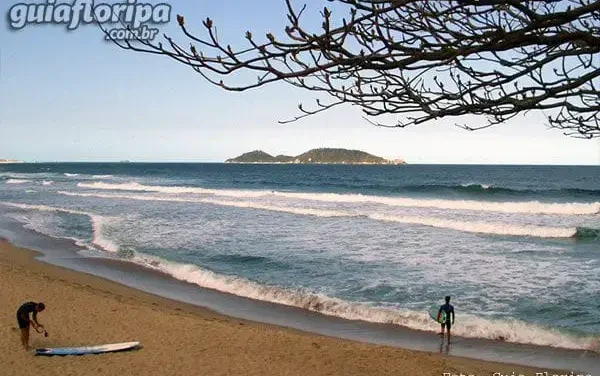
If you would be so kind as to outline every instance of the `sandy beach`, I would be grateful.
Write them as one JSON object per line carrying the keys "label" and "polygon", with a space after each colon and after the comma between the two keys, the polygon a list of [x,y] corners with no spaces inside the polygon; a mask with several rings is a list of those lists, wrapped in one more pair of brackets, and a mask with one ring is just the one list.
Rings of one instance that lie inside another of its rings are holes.
{"label": "sandy beach", "polygon": [[[34,259],[36,252],[17,248],[2,239],[0,243],[1,318],[0,362],[6,375],[42,374],[47,375],[187,375],[191,373],[207,375],[441,375],[445,373],[458,374],[491,375],[495,373],[534,375],[545,370],[474,360],[336,339],[279,327],[226,317],[208,310],[162,298],[120,285],[104,279],[42,263]],[[140,341],[144,347],[137,351],[81,357],[36,357],[22,349],[19,342],[19,333],[14,315],[19,305],[29,300],[46,302],[47,310],[40,314],[39,319],[49,332],[48,339],[32,331],[30,344],[34,347],[67,346],[87,345],[131,341]]]}

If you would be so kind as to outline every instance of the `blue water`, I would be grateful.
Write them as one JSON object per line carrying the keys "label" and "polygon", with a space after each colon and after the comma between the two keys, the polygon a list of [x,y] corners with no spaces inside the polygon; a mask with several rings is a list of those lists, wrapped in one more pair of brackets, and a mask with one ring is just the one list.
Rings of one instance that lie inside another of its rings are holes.
{"label": "blue water", "polygon": [[439,330],[426,311],[450,294],[457,313],[455,334],[569,348],[593,348],[599,335],[600,281],[600,167],[546,166],[444,166],[428,165],[382,166],[176,164],[70,164],[0,165],[0,213],[19,220],[27,227],[50,236],[76,240],[84,255],[126,259],[201,286],[255,299],[296,306],[343,318],[396,324],[427,331]]}

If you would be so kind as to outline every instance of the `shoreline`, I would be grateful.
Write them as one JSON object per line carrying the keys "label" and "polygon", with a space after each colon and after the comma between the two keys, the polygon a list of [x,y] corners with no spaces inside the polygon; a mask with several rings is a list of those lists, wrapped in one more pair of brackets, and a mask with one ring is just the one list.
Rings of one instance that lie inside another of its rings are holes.
{"label": "shoreline", "polygon": [[[150,364],[157,353],[167,353],[177,357],[180,368],[175,374],[186,372],[183,365],[211,370],[212,374],[362,374],[398,374],[411,368],[411,374],[440,375],[444,373],[491,374],[496,372],[534,375],[538,372],[554,372],[549,370],[471,359],[346,340],[273,325],[225,316],[209,309],[162,297],[122,285],[103,278],[55,266],[36,259],[41,253],[13,246],[6,241],[0,241],[0,267],[3,285],[14,285],[15,278],[33,281],[25,291],[39,293],[51,289],[49,310],[40,316],[40,321],[46,325],[51,335],[47,340],[32,334],[32,346],[66,346],[105,343],[112,337],[114,342],[129,340],[140,340],[144,349],[135,353],[114,354],[109,356],[137,364],[136,370],[141,370],[137,358],[145,358],[142,364]],[[125,324],[128,320],[122,313],[124,307],[127,312],[143,311],[144,322],[161,341],[136,326],[132,332],[138,336],[117,337],[118,334],[132,328]],[[18,334],[10,330],[2,338],[13,338],[4,342],[5,365],[13,358],[27,359],[28,354],[19,347]],[[207,348],[206,336],[202,335],[203,352],[214,353],[207,359],[185,343],[197,341],[185,327],[201,326],[200,332],[212,331]],[[10,291],[8,299],[3,293],[4,329],[16,326],[9,311],[19,305],[17,288]],[[227,361],[215,351],[215,347],[225,352],[229,358],[235,353],[240,368],[220,369]],[[87,303],[82,306],[67,309],[66,318],[53,314],[55,307],[69,306],[73,298]],[[141,373],[154,372],[156,367],[173,366],[161,363]],[[110,374],[116,370],[105,365],[98,367]],[[30,364],[40,365],[46,362],[36,357]],[[87,319],[88,315],[96,319],[91,329]],[[58,322],[71,319],[64,329]],[[249,352],[259,360],[248,357]],[[307,359],[312,367],[307,369]],[[119,367],[130,367],[122,363]]]}
{"label": "shoreline", "polygon": [[103,280],[113,281],[123,286],[198,307],[206,308],[230,318],[239,319],[328,337],[418,351],[493,362],[540,367],[546,369],[567,369],[580,372],[596,373],[600,366],[600,354],[595,351],[570,349],[564,347],[492,340],[479,337],[462,337],[455,335],[449,351],[442,348],[439,338],[434,333],[394,324],[349,319],[329,315],[295,306],[289,306],[250,298],[199,285],[160,270],[127,260],[88,252],[72,239],[52,237],[23,226],[21,222],[8,216],[0,216],[0,238],[4,237],[18,247],[37,251],[41,256],[37,260],[69,270],[99,277]]}

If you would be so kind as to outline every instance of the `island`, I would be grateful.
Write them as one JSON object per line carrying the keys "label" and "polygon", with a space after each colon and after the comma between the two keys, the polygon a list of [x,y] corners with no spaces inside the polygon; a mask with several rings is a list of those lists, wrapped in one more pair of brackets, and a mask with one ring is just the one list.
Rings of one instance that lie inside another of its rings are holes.
{"label": "island", "polygon": [[337,148],[316,148],[296,156],[280,155],[273,156],[261,150],[257,150],[245,153],[237,157],[225,160],[225,163],[252,164],[355,164],[378,165],[401,165],[407,163],[401,159],[395,159],[391,160],[376,156],[360,150],[352,150]]}

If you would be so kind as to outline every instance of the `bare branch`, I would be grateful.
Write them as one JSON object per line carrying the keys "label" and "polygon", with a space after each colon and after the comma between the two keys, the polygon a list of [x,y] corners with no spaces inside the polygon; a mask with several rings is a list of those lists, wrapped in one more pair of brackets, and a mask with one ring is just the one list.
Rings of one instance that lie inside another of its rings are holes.
{"label": "bare branch", "polygon": [[[600,1],[588,0],[328,0],[319,12],[323,23],[318,31],[307,30],[303,25],[306,5],[296,11],[291,0],[282,0],[286,2],[288,24],[282,36],[265,32],[266,41],[260,42],[249,31],[246,35],[248,47],[236,51],[218,39],[214,22],[208,18],[204,21],[205,37],[197,37],[188,32],[182,15],[176,19],[191,48],[184,48],[165,35],[166,44],[144,41],[114,43],[125,49],[167,56],[192,68],[209,82],[227,90],[244,91],[279,81],[329,97],[328,103],[318,99],[311,109],[299,105],[300,114],[281,123],[294,121],[325,111],[344,103],[359,106],[368,121],[379,126],[403,127],[443,118],[458,118],[465,115],[480,115],[486,120],[480,124],[459,126],[470,131],[499,124],[528,111],[544,111],[550,127],[561,129],[566,135],[588,138],[600,137]],[[390,114],[403,115],[395,125],[380,124],[372,118]],[[236,83],[245,78],[248,72],[258,72],[258,77],[247,83],[232,85],[222,80],[236,75]],[[346,17],[337,17],[341,8],[348,12]]]}

